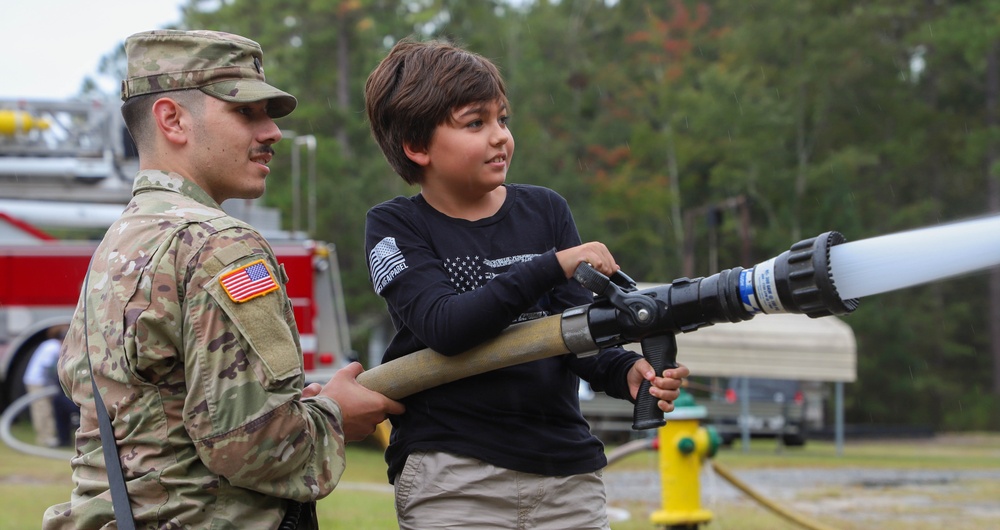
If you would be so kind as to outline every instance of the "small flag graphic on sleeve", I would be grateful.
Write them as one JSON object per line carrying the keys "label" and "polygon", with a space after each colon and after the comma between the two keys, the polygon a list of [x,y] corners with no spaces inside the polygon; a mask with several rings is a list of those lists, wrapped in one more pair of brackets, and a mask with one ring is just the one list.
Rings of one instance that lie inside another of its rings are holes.
{"label": "small flag graphic on sleeve", "polygon": [[385,237],[376,245],[369,254],[369,262],[370,272],[376,293],[380,294],[387,284],[393,280],[396,275],[407,268],[406,262],[393,237]]}
{"label": "small flag graphic on sleeve", "polygon": [[279,288],[263,259],[261,259],[230,272],[221,277],[219,281],[229,297],[235,302],[241,303],[276,290]]}

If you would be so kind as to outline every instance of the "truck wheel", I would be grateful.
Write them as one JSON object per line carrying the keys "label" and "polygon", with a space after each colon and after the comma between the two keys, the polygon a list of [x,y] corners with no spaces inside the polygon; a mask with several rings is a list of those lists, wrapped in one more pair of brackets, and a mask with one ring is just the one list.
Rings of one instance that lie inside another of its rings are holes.
{"label": "truck wheel", "polygon": [[[32,357],[29,355],[19,355],[10,366],[10,372],[7,373],[7,378],[4,382],[3,389],[3,408],[5,409],[18,398],[24,395],[27,390],[24,386],[24,372],[28,366],[28,362]],[[26,412],[21,412],[15,421],[19,421],[30,418]]]}
{"label": "truck wheel", "polygon": [[785,435],[782,437],[783,445],[791,447],[800,447],[805,445],[806,441],[805,437],[797,434],[791,435]]}

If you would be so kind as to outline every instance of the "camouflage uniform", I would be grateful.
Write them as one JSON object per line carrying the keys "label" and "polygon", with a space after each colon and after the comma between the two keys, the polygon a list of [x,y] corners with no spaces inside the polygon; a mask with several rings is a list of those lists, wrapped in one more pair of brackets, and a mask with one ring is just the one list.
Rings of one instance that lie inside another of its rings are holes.
{"label": "camouflage uniform", "polygon": [[[82,409],[72,467],[75,486],[70,502],[48,508],[42,519],[44,529],[85,529],[114,527],[114,516],[93,397],[87,354],[112,423],[119,452],[124,473],[137,528],[275,529],[289,500],[305,502],[330,494],[345,469],[341,408],[329,397],[301,398],[304,379],[299,338],[285,287],[287,277],[264,238],[250,226],[227,215],[205,191],[179,174],[145,169],[135,179],[133,199],[99,245],[60,358],[59,373],[63,388]],[[220,99],[247,101],[269,99],[268,112],[273,117],[286,114],[296,105],[293,97],[264,83],[259,45],[241,37],[213,32],[155,31],[131,37],[126,42],[130,76],[123,84],[123,97],[194,87]],[[248,277],[249,285],[231,282]]]}
{"label": "camouflage uniform", "polygon": [[[84,348],[85,332],[101,395],[110,411],[137,526],[151,528],[276,528],[284,512],[284,499],[313,500],[331,493],[345,467],[344,447],[339,406],[327,397],[300,399],[304,380],[299,342],[291,306],[283,288],[287,278],[263,237],[248,225],[227,215],[203,190],[177,174],[143,170],[136,180],[133,199],[96,251],[87,293],[89,319],[84,317],[82,300],[74,317],[59,368],[61,384],[83,410],[72,464],[75,487],[71,502],[51,507],[44,516],[44,528],[97,528],[114,519]],[[219,279],[261,258],[280,288],[244,302],[234,302]]]}

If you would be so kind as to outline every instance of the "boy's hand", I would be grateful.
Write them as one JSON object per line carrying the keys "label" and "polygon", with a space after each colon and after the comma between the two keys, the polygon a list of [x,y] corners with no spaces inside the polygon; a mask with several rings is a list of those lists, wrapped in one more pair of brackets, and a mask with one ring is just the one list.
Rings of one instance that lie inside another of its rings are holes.
{"label": "boy's hand", "polygon": [[581,245],[557,252],[556,256],[567,278],[572,278],[575,271],[579,264],[585,262],[606,276],[610,276],[620,269],[611,253],[603,243],[597,242],[589,242]]}
{"label": "boy's hand", "polygon": [[633,399],[637,398],[638,391],[643,380],[651,380],[650,394],[658,398],[658,407],[664,412],[671,412],[674,408],[673,401],[677,399],[680,389],[685,385],[683,380],[691,374],[689,370],[685,365],[680,365],[676,368],[665,369],[661,377],[656,377],[652,366],[644,359],[639,359],[630,370],[627,375],[630,392]]}

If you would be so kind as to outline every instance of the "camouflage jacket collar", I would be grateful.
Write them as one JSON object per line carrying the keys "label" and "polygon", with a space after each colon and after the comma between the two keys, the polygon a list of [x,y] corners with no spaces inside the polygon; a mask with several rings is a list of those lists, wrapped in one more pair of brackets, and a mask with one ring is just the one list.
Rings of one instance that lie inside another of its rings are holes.
{"label": "camouflage jacket collar", "polygon": [[133,185],[133,196],[146,191],[162,190],[175,192],[191,198],[204,205],[216,209],[222,209],[220,205],[213,199],[200,187],[177,173],[158,170],[143,170],[138,172]]}

